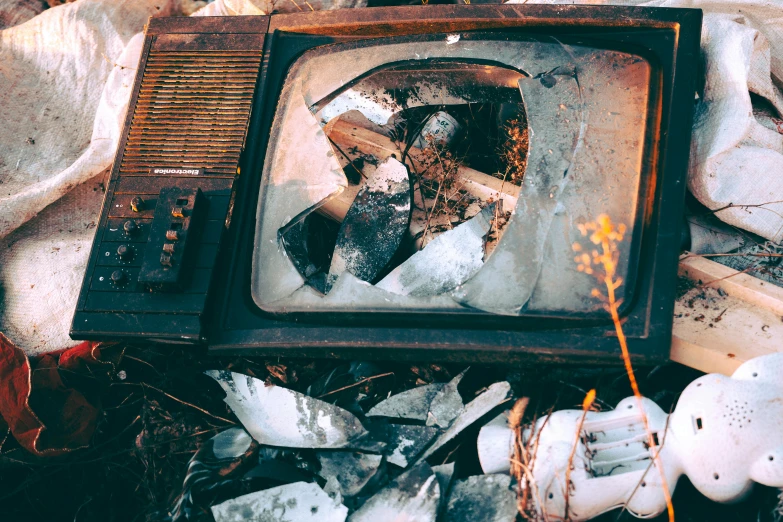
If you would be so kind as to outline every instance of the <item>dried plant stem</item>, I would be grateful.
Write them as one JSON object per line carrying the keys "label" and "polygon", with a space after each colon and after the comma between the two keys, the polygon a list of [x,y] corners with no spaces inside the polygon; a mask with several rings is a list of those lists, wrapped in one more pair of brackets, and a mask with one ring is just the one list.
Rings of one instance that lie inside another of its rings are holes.
{"label": "dried plant stem", "polygon": [[201,412],[209,416],[219,420],[223,421],[232,425],[237,425],[234,421],[221,417],[210,412],[193,404],[180,399],[154,386],[150,385],[146,383],[141,383],[141,386],[154,390],[179,403],[192,408]]}
{"label": "dried plant stem", "polygon": [[[550,408],[548,413],[539,429],[535,429],[537,425],[537,418],[533,418],[529,424],[522,424],[524,412],[528,404],[528,398],[522,398],[517,401],[509,416],[508,423],[514,434],[514,449],[510,467],[511,473],[517,480],[517,502],[518,512],[527,520],[550,520],[536,481],[532,471],[535,465],[541,434],[548,422],[555,407]],[[541,516],[536,513],[528,513],[528,501],[532,497],[541,512]],[[525,441],[523,434],[526,425],[530,427],[530,437]]]}
{"label": "dried plant stem", "polygon": [[387,376],[394,375],[394,371],[381,374],[377,375],[368,377],[349,385],[340,388],[326,393],[321,395],[315,398],[320,398],[337,393],[375,379]]}
{"label": "dried plant stem", "polygon": [[595,390],[591,389],[587,394],[583,402],[582,409],[583,410],[575,433],[575,437],[568,460],[565,475],[565,501],[564,514],[565,520],[569,520],[569,506],[570,496],[571,474],[574,466],[573,462],[580,442],[582,431],[587,414],[590,410],[595,400],[596,394]]}
{"label": "dried plant stem", "polygon": [[674,511],[670,491],[660,459],[659,450],[649,426],[649,422],[643,405],[642,398],[632,365],[626,337],[624,333],[619,315],[620,302],[617,300],[615,290],[622,284],[622,280],[616,277],[616,257],[617,253],[613,243],[611,234],[599,234],[603,254],[600,258],[605,272],[604,281],[607,292],[607,307],[611,315],[622,353],[623,362],[636,400],[648,440],[648,444],[657,468],[661,477],[663,491],[666,502],[668,517],[670,522],[675,522]]}

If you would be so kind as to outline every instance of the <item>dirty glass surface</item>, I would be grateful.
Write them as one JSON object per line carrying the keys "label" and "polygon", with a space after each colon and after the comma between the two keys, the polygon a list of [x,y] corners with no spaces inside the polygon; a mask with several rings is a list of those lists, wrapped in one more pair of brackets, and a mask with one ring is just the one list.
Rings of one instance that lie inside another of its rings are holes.
{"label": "dirty glass surface", "polygon": [[527,38],[465,33],[393,38],[321,47],[304,53],[290,69],[280,96],[267,151],[258,205],[252,280],[252,296],[259,308],[274,312],[317,311],[483,311],[506,315],[582,315],[600,312],[603,306],[592,290],[599,286],[596,276],[579,270],[573,245],[583,245],[582,254],[594,248],[579,228],[603,215],[629,229],[617,249],[617,275],[627,282],[618,290],[620,298],[629,298],[633,289],[640,204],[645,188],[642,179],[649,112],[652,67],[640,56],[547,38]]}

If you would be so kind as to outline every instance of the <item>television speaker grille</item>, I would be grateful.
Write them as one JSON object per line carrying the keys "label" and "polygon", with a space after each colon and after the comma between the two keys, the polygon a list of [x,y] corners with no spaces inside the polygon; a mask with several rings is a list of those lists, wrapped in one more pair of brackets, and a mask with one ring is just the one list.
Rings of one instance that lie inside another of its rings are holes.
{"label": "television speaker grille", "polygon": [[119,170],[120,175],[139,175],[150,174],[152,169],[165,167],[202,169],[206,176],[235,176],[244,141],[254,92],[262,56],[262,51],[153,51],[148,56]]}

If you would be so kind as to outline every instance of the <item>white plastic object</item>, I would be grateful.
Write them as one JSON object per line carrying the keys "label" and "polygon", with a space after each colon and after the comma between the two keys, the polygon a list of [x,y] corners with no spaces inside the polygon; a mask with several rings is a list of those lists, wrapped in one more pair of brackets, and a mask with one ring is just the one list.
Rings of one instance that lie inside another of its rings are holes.
{"label": "white plastic object", "polygon": [[[641,404],[660,454],[659,461],[671,494],[682,475],[686,475],[700,492],[713,501],[728,503],[740,500],[749,493],[754,482],[783,489],[783,352],[753,359],[740,366],[731,377],[715,374],[703,375],[684,390],[673,413],[668,415],[649,399],[625,398],[610,412],[587,412],[573,458],[570,479],[569,518],[575,522],[588,520],[612,509],[623,507],[639,518],[649,518],[664,512],[666,503],[661,473],[654,461],[640,410]],[[565,477],[582,414],[582,410],[562,410],[539,420],[534,428],[523,433],[523,441],[537,443],[532,471],[533,502],[544,520],[565,519],[566,497]],[[507,471],[514,438],[499,431],[495,422],[486,425],[479,435],[479,455],[484,472]],[[491,445],[498,445],[506,451],[499,451]]]}

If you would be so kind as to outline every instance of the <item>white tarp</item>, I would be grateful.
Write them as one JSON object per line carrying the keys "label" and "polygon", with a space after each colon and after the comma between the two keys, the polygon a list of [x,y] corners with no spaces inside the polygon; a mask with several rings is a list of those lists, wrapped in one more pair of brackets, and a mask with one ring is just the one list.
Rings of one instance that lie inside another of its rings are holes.
{"label": "white tarp", "polygon": [[[140,50],[140,33],[149,15],[163,15],[191,10],[178,0],[80,0],[48,10],[21,25],[0,31],[0,181],[0,329],[30,354],[73,345],[67,334],[100,207],[100,185],[115,153]],[[752,206],[719,211],[719,218],[778,242],[783,238],[783,142],[775,127],[783,123],[774,117],[754,115],[749,90],[768,100],[780,112],[783,107],[778,86],[783,78],[783,2],[713,1],[652,1],[642,5],[698,7],[706,11],[703,43],[708,75],[703,98],[698,103],[689,187],[700,201],[714,210],[731,204]],[[335,2],[294,0],[216,0],[195,15],[263,14],[271,8],[287,12],[362,5],[345,0]],[[94,181],[68,194],[73,188],[89,180]]]}

